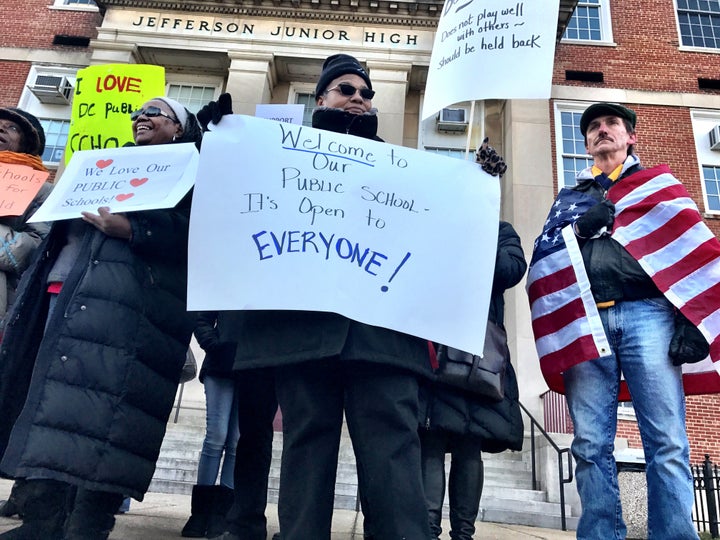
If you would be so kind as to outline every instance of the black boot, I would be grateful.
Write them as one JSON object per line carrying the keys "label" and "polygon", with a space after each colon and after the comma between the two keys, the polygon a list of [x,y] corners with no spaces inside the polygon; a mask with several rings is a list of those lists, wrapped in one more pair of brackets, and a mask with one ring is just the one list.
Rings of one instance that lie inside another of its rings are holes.
{"label": "black boot", "polygon": [[212,504],[207,528],[206,537],[210,539],[219,537],[224,533],[228,531],[228,524],[226,516],[233,504],[234,494],[233,490],[225,486],[220,485],[218,486],[213,486],[214,490],[213,493]]}
{"label": "black boot", "polygon": [[27,480],[21,488],[23,501],[21,503],[23,513],[23,524],[19,527],[0,534],[0,540],[63,540],[63,526],[66,514],[67,497],[71,487],[66,483],[52,480]]}
{"label": "black boot", "polygon": [[212,510],[214,486],[202,485],[194,485],[192,490],[191,509],[191,515],[182,530],[181,537],[202,538],[206,536],[210,514]]}
{"label": "black boot", "polygon": [[442,518],[445,490],[445,463],[446,439],[444,432],[438,431],[419,430],[421,444],[422,466],[422,476],[432,540],[437,540],[442,532]]}
{"label": "black boot", "polygon": [[460,455],[453,451],[452,462],[448,484],[448,488],[450,508],[450,523],[451,527],[450,536],[451,540],[472,540],[475,532],[475,521],[477,517],[483,485],[484,471],[479,444],[475,450],[466,451]]}
{"label": "black boot", "polygon": [[78,488],[72,509],[66,523],[64,540],[107,540],[115,524],[115,513],[124,499],[122,494]]}

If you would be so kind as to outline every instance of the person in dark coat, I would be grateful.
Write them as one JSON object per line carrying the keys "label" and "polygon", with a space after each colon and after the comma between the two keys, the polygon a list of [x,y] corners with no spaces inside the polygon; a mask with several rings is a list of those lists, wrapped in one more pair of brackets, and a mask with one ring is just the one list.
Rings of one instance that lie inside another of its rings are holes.
{"label": "person in dark coat", "polygon": [[[49,231],[50,225],[44,222],[28,223],[27,221],[45,200],[52,188],[51,183],[45,182],[31,202],[21,215],[0,217],[0,337],[3,330],[6,316],[15,300],[17,287],[22,273],[27,269],[43,239]],[[21,109],[9,107],[0,108],[0,163],[26,166],[38,171],[47,172],[42,160],[45,145],[45,133],[40,121],[33,115]],[[7,501],[0,503],[0,516],[9,517],[22,512],[20,507],[22,482],[15,482]]]}
{"label": "person in dark coat", "polygon": [[[190,194],[174,208],[113,214],[104,206],[97,213],[82,212],[82,218],[55,222],[40,249],[41,254],[24,274],[0,350],[0,449],[2,474],[27,480],[28,490],[22,526],[0,535],[5,540],[44,539],[85,540],[106,539],[114,524],[114,514],[127,494],[141,501],[151,480],[195,321],[185,308],[187,249]],[[202,133],[195,117],[180,104],[167,98],[155,98],[131,115],[135,144],[143,145],[191,142],[199,144]]]}
{"label": "person in dark coat", "polygon": [[[283,449],[278,510],[282,540],[329,540],[330,534],[339,446],[344,416],[354,447],[362,491],[373,520],[374,533],[379,540],[405,538],[416,540],[427,539],[430,534],[422,488],[419,439],[417,429],[418,399],[418,377],[431,375],[426,341],[400,332],[360,323],[335,313],[300,311],[237,311],[228,313],[227,338],[238,343],[235,369],[275,368],[275,384],[278,402],[283,413]],[[356,58],[339,53],[326,59],[316,89],[316,109],[313,114],[313,127],[378,140],[376,111],[372,107],[372,82]],[[228,532],[226,539],[251,538]]]}
{"label": "person in dark coat", "polygon": [[[236,448],[239,435],[237,402],[236,377],[233,368],[235,353],[235,343],[223,342],[219,339],[218,311],[198,312],[194,334],[205,355],[199,377],[204,386],[206,399],[206,430],[198,466],[197,483],[193,486],[191,504],[191,515],[181,531],[182,537],[213,537],[222,534],[226,529],[225,516],[233,501],[233,494]],[[220,471],[220,484],[215,484]]]}
{"label": "person in dark coat", "polygon": [[[482,491],[484,474],[481,452],[497,453],[506,450],[522,450],[523,426],[518,399],[519,395],[517,381],[512,365],[508,364],[506,373],[504,399],[499,402],[494,402],[461,389],[435,382],[429,382],[421,386],[420,401],[421,405],[420,432],[422,455],[423,481],[433,539],[439,538],[441,531],[442,510],[445,493],[445,455],[449,452],[452,457],[448,484],[450,507],[450,537],[454,540],[472,540]],[[519,237],[510,223],[501,220],[489,313],[489,319],[503,327],[504,317],[504,291],[518,284],[524,275],[527,267]]]}

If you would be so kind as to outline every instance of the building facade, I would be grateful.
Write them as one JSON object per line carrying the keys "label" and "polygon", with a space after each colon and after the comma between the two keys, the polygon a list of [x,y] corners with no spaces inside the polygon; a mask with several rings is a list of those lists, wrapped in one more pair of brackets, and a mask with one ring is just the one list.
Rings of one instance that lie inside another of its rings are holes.
{"label": "building facade", "polygon": [[[475,104],[459,102],[439,116],[422,121],[420,116],[435,30],[443,4],[442,0],[107,0],[94,3],[90,0],[5,0],[0,7],[0,20],[9,31],[0,36],[0,67],[4,73],[0,104],[24,107],[41,118],[49,135],[45,163],[59,168],[66,140],[76,71],[89,65],[109,63],[145,63],[165,66],[168,94],[195,110],[224,91],[232,93],[234,112],[253,115],[257,103],[303,103],[309,122],[315,84],[324,58],[339,51],[354,55],[367,67],[377,94],[374,103],[380,113],[380,136],[391,143],[462,158],[487,135],[510,166],[502,184],[502,218],[513,223],[521,236],[528,257],[557,189],[574,182],[575,173],[589,163],[578,127],[581,113],[590,102],[602,100],[622,102],[638,111],[638,154],[648,166],[666,162],[686,185],[714,233],[720,232],[720,143],[712,144],[711,134],[720,132],[720,0],[561,0],[551,100],[488,100]],[[527,297],[521,285],[506,295],[506,316],[512,354],[519,374],[522,401],[537,418],[543,418],[543,397],[547,389],[539,370],[531,331]],[[695,463],[706,453],[720,461],[720,441],[710,439],[704,426],[719,421],[714,395],[688,400],[688,421]],[[631,408],[622,407],[620,433],[639,446]],[[502,77],[503,73],[488,73],[487,77]]]}

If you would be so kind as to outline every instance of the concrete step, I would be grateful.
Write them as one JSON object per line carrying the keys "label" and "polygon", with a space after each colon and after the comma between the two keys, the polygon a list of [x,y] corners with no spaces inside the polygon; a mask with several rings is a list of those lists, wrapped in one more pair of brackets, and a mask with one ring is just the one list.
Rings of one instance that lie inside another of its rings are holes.
{"label": "concrete step", "polygon": [[[547,502],[547,492],[532,489],[531,466],[529,451],[523,452],[505,452],[497,454],[483,454],[485,481],[478,520],[482,521],[561,529],[560,504]],[[181,422],[169,424],[157,464],[155,474],[150,486],[150,491],[167,493],[190,494],[197,475],[197,468],[204,435],[204,415],[197,411],[190,415],[181,414]],[[345,430],[340,446],[336,479],[335,508],[355,510],[357,503],[357,474],[354,455],[349,437]],[[282,432],[276,432],[273,443],[273,454],[268,483],[268,502],[276,504],[278,499],[280,464],[282,449]],[[566,504],[566,527],[573,531],[577,526],[577,518],[572,516],[570,509]],[[443,510],[447,518],[449,510],[447,496]],[[450,469],[450,455],[446,462],[446,474]]]}

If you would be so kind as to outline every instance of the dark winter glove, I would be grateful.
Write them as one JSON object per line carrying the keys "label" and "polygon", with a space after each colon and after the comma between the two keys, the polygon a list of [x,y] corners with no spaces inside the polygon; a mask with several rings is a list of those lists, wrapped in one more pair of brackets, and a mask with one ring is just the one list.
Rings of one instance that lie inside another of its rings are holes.
{"label": "dark winter glove", "polygon": [[218,124],[224,115],[232,114],[232,99],[230,93],[225,93],[220,95],[217,101],[211,101],[200,109],[196,116],[202,127],[203,131],[207,131],[210,123]]}
{"label": "dark winter glove", "polygon": [[507,171],[507,166],[504,160],[488,142],[489,138],[487,136],[483,141],[482,145],[476,150],[476,161],[484,171],[493,176],[501,176]]}
{"label": "dark winter glove", "polygon": [[575,232],[581,238],[590,238],[596,235],[603,227],[607,227],[610,231],[614,221],[615,206],[610,200],[604,200],[592,207],[579,217],[575,223]]}
{"label": "dark winter glove", "polygon": [[675,330],[669,346],[669,356],[671,357],[673,365],[678,366],[684,363],[695,363],[700,361],[708,356],[710,347],[707,341],[699,329],[680,312],[677,310],[675,318]]}

